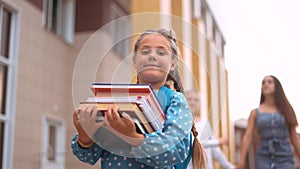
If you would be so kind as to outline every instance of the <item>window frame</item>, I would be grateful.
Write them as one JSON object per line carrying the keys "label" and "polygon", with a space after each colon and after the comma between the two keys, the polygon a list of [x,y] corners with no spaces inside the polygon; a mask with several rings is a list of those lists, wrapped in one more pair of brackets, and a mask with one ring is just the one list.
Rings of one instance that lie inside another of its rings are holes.
{"label": "window frame", "polygon": [[214,41],[214,35],[215,37],[214,30],[214,24],[213,17],[209,10],[207,10],[206,13],[206,19],[205,17],[206,21],[206,35],[208,40],[210,41]]}
{"label": "window frame", "polygon": [[[3,158],[2,168],[11,169],[13,168],[13,153],[14,145],[15,115],[16,91],[17,85],[16,80],[17,82],[18,49],[19,45],[18,43],[19,41],[20,9],[16,5],[11,2],[7,0],[2,0],[0,3],[0,13],[2,12],[4,8],[11,13],[9,44],[8,58],[0,55],[0,63],[7,66],[6,94],[5,111],[10,113],[0,114],[0,119],[1,123],[5,122],[4,123],[3,153]],[[2,17],[2,13],[0,15],[0,19]],[[0,23],[2,23],[2,18],[0,20]],[[0,31],[0,37],[2,32]]]}
{"label": "window frame", "polygon": [[192,3],[192,16],[195,18],[200,20],[203,16],[202,15],[202,0],[192,0],[191,5]]}
{"label": "window frame", "polygon": [[[65,156],[66,148],[66,128],[65,121],[62,119],[54,116],[44,115],[42,118],[42,135],[41,152],[41,156],[40,160],[41,160],[40,164],[41,164],[40,168],[43,169],[47,169],[50,167],[57,169],[64,169],[65,167],[66,160]],[[56,151],[54,156],[55,156],[54,160],[50,160],[48,159],[48,155],[49,151],[48,146],[50,130],[49,131],[50,126],[55,127],[55,147]]]}
{"label": "window frame", "polygon": [[71,45],[74,41],[75,27],[75,11],[76,9],[75,0],[57,0],[57,17],[56,26],[57,27],[53,28],[52,19],[53,0],[43,0],[43,19],[42,23],[43,27],[51,32],[55,33],[56,35],[60,37],[66,42]]}
{"label": "window frame", "polygon": [[[128,17],[125,11],[119,6],[115,3],[111,3],[110,6],[110,21],[111,21],[109,29],[109,34],[111,38],[111,43],[113,51],[118,55],[123,58],[129,57],[130,53],[130,44],[131,46],[130,37],[127,36],[132,34],[130,33],[131,29],[131,24],[128,24],[131,22],[130,17]],[[120,25],[115,25],[116,23],[118,24],[123,23],[128,25],[128,27],[127,27],[122,24],[122,28]],[[114,22],[114,20],[116,20],[119,22]]]}

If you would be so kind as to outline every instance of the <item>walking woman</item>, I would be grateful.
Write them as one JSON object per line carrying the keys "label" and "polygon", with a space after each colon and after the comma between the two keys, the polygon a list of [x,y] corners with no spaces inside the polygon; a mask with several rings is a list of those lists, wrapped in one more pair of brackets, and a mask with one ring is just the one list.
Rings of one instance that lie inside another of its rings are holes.
{"label": "walking woman", "polygon": [[248,121],[248,125],[243,139],[239,162],[236,169],[244,169],[245,160],[249,145],[256,132],[258,132],[259,140],[255,158],[255,169],[294,169],[295,165],[293,153],[293,147],[299,159],[300,155],[300,144],[296,128],[298,124],[295,113],[286,96],[279,80],[273,76],[265,76],[262,82],[261,97],[259,107],[251,111]]}

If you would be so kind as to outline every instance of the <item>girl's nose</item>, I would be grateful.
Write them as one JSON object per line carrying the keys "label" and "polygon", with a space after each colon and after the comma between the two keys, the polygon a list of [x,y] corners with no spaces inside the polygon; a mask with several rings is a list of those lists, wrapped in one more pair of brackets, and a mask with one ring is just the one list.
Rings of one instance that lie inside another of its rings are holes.
{"label": "girl's nose", "polygon": [[149,60],[156,60],[157,59],[156,56],[157,58],[155,51],[151,51],[149,55]]}

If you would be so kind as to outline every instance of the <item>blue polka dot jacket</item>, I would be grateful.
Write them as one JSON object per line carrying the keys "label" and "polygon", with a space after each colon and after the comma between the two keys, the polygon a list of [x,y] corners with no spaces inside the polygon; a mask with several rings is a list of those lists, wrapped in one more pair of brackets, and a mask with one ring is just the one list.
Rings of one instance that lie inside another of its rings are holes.
{"label": "blue polka dot jacket", "polygon": [[156,168],[163,169],[185,169],[191,158],[192,140],[192,135],[191,131],[192,123],[192,118],[189,107],[184,95],[180,92],[176,92],[164,86],[156,93],[156,94],[165,114],[166,119],[165,121],[163,130],[147,134],[145,134],[145,140],[138,146],[134,146],[124,143],[120,144],[116,143],[109,148],[95,143],[91,148],[81,148],[77,141],[78,133],[73,137],[71,146],[73,154],[81,161],[93,165],[101,158],[101,169],[152,169]]}

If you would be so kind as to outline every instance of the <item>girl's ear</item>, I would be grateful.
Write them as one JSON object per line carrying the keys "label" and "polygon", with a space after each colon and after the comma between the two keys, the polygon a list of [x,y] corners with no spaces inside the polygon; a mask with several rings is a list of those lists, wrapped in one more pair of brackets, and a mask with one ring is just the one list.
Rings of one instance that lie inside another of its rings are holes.
{"label": "girl's ear", "polygon": [[135,70],[137,68],[136,61],[136,56],[133,56],[133,60],[132,58],[133,62],[133,63]]}
{"label": "girl's ear", "polygon": [[176,69],[177,65],[177,60],[176,59],[172,59],[172,61],[170,71],[174,71]]}

